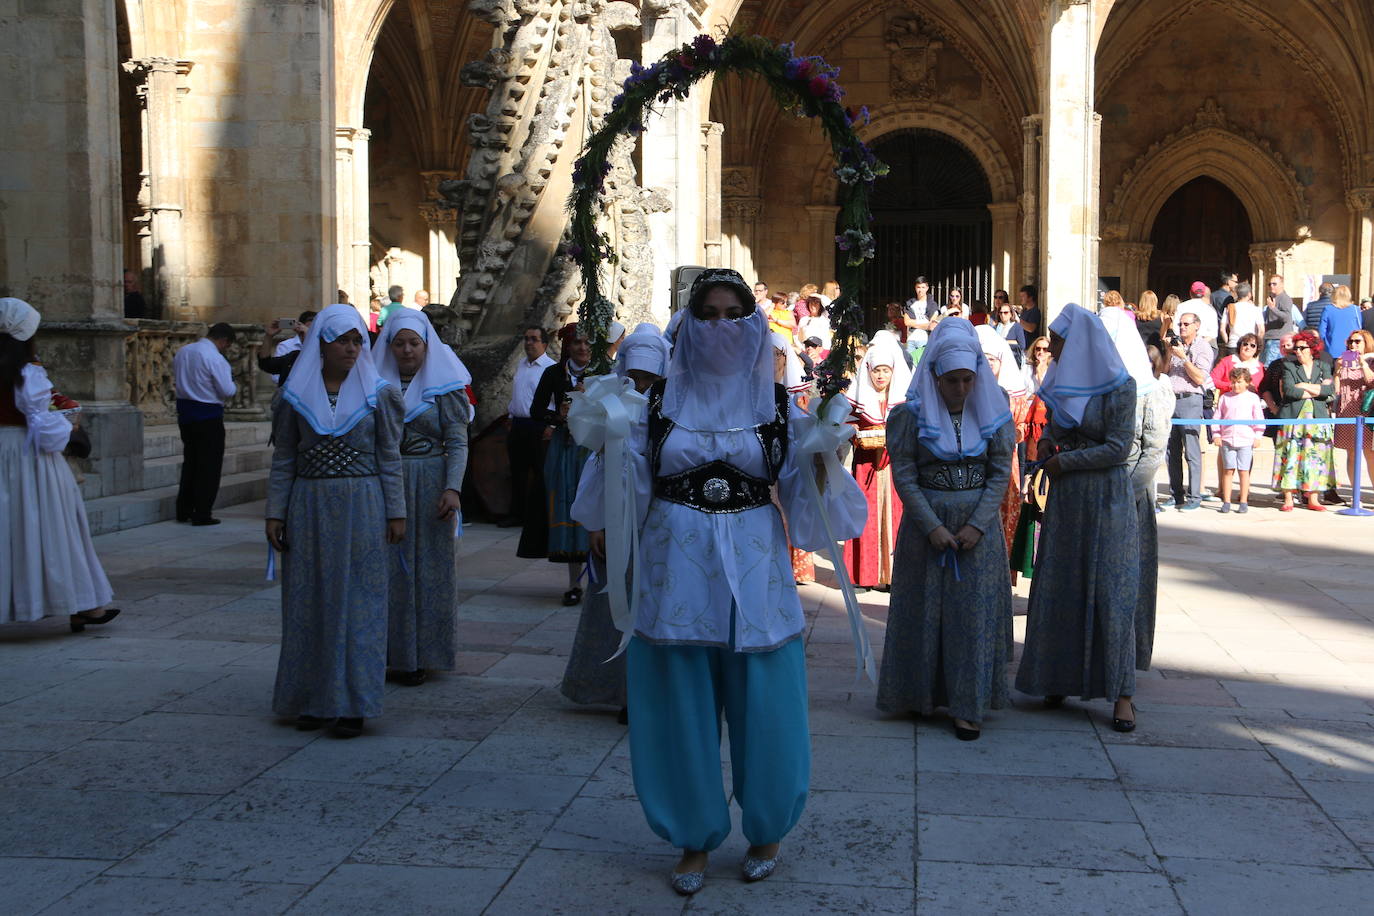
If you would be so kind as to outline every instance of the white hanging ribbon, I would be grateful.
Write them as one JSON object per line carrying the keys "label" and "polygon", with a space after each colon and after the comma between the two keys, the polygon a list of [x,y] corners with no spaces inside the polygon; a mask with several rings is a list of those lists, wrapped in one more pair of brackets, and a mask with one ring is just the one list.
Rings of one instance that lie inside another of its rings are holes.
{"label": "white hanging ribbon", "polygon": [[[632,636],[640,574],[639,515],[635,484],[625,475],[626,445],[633,422],[646,408],[647,398],[635,390],[631,380],[613,374],[584,379],[584,392],[574,392],[566,423],[573,438],[583,448],[601,451],[605,477],[603,490],[607,576],[602,593],[608,595],[614,625],[622,632],[622,639],[613,659],[625,651]],[[627,571],[635,587],[636,595],[628,595],[626,587]]]}
{"label": "white hanging ribbon", "polygon": [[794,396],[792,417],[793,439],[791,447],[795,450],[797,466],[806,482],[809,495],[819,514],[827,539],[827,551],[832,561],[844,601],[856,655],[856,685],[866,673],[871,683],[877,684],[876,663],[858,602],[816,476],[813,455],[821,455],[828,480],[842,480],[847,473],[838,459],[838,451],[852,436],[853,430],[845,421],[851,413],[851,404],[843,395],[835,395],[818,405],[815,412],[804,410]]}

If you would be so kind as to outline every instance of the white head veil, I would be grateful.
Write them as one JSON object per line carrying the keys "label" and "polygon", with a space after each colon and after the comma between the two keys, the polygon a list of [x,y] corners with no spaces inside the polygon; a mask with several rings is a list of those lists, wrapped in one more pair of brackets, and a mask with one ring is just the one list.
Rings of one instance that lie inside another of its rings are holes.
{"label": "white head veil", "polygon": [[395,312],[385,324],[372,348],[371,357],[381,378],[399,387],[401,383],[399,367],[390,345],[397,334],[403,330],[412,330],[426,345],[426,358],[404,392],[405,422],[413,420],[431,406],[439,395],[465,388],[471,381],[471,374],[453,350],[440,339],[428,317],[421,311],[413,309]]}
{"label": "white head veil", "polygon": [[638,325],[621,343],[614,366],[614,371],[618,376],[627,377],[630,370],[643,370],[662,377],[666,374],[670,351],[670,345],[667,339],[657,326],[651,323],[646,322]]}
{"label": "white head veil", "polygon": [[991,326],[985,325],[976,326],[975,330],[985,355],[999,358],[1000,364],[996,377],[998,384],[1011,396],[1026,395],[1025,375],[1017,364],[1009,342]]}
{"label": "white head veil", "polygon": [[1114,390],[1126,381],[1130,376],[1117,349],[1097,315],[1074,303],[1068,303],[1050,325],[1050,332],[1064,339],[1065,345],[1060,357],[1054,360],[1037,393],[1053,413],[1052,422],[1062,430],[1079,426],[1090,397]]}
{"label": "white head veil", "polygon": [[773,349],[784,353],[785,357],[784,377],[782,383],[792,393],[802,391],[808,387],[804,379],[804,370],[800,358],[792,346],[790,340],[787,336],[775,331],[770,332]]}
{"label": "white head veil", "polygon": [[0,333],[5,333],[19,341],[28,341],[36,333],[41,321],[41,313],[22,300],[11,297],[0,298]]}
{"label": "white head veil", "polygon": [[1148,354],[1137,330],[1134,318],[1120,307],[1107,307],[1100,312],[1099,317],[1108,336],[1114,343],[1127,371],[1135,381],[1137,398],[1151,393],[1157,383]]}
{"label": "white head veil", "polygon": [[[971,323],[960,317],[950,317],[941,321],[933,331],[907,394],[906,406],[917,416],[917,438],[938,457],[948,461],[983,454],[987,447],[987,440],[1012,418],[1006,397],[984,356],[983,347]],[[962,436],[956,436],[950,413],[936,385],[936,377],[957,369],[973,370],[977,377],[965,402],[962,414]]]}
{"label": "white head veil", "polygon": [[859,414],[867,421],[881,424],[887,420],[882,408],[882,396],[873,385],[870,370],[877,367],[886,366],[892,368],[892,376],[886,392],[888,412],[906,401],[913,374],[907,363],[899,338],[887,331],[879,331],[874,336],[856,375],[850,399]]}
{"label": "white head veil", "polygon": [[282,389],[282,398],[300,413],[317,433],[324,436],[343,436],[375,408],[380,390],[388,384],[378,373],[370,354],[362,352],[339,391],[336,406],[331,408],[322,377],[321,342],[331,342],[350,331],[358,331],[365,345],[368,338],[367,327],[358,311],[351,305],[335,304],[327,307],[317,315],[303,344],[300,353]]}

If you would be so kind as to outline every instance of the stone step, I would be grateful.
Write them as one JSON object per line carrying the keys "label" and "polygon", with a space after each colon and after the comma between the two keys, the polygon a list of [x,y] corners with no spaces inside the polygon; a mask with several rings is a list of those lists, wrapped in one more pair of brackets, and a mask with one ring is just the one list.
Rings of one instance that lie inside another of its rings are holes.
{"label": "stone step", "polygon": [[[176,484],[86,501],[85,505],[92,535],[100,535],[175,518]],[[222,479],[215,507],[220,508],[263,499],[267,490],[267,474],[265,470],[254,470],[240,473],[226,474]]]}
{"label": "stone step", "polygon": [[[270,465],[272,452],[264,446],[252,446],[226,449],[222,469],[222,477],[228,477],[239,473],[256,472],[266,474]],[[154,489],[166,486],[176,486],[180,479],[182,456],[178,454],[143,461],[143,489]]]}
{"label": "stone step", "polygon": [[[179,428],[174,424],[144,427],[144,461],[181,455],[182,449]],[[226,449],[251,446],[261,446],[265,448],[271,433],[271,424],[267,422],[227,422],[226,427]]]}

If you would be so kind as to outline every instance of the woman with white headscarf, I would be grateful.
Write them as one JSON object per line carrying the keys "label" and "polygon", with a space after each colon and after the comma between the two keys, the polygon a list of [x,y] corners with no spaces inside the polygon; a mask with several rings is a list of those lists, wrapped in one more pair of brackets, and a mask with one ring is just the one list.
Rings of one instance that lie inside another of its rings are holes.
{"label": "woman with white headscarf", "polygon": [[856,428],[851,470],[868,503],[868,518],[863,533],[845,546],[845,561],[855,589],[889,591],[892,581],[893,551],[902,519],[902,507],[894,490],[886,438],[887,423],[892,411],[904,403],[912,376],[899,339],[890,331],[879,331],[871,341],[851,389],[852,416],[850,421]]}
{"label": "woman with white headscarf", "polygon": [[[772,331],[775,383],[783,386],[799,407],[805,409],[810,400],[811,384],[807,377],[799,354],[790,344],[787,336],[777,331]],[[813,552],[791,546],[789,540],[789,548],[794,579],[797,585],[815,583],[815,566]],[[774,487],[774,501],[777,505],[776,491]]]}
{"label": "woman with white headscarf", "polygon": [[1156,475],[1163,460],[1169,437],[1175,398],[1171,385],[1157,381],[1156,367],[1137,331],[1133,317],[1122,308],[1111,307],[1102,309],[1100,316],[1105,330],[1116,346],[1123,363],[1137,387],[1133,437],[1126,465],[1131,481],[1136,506],[1140,557],[1140,583],[1135,618],[1135,664],[1137,670],[1149,670],[1155,632],[1158,576],[1158,536],[1155,506]]}
{"label": "woman with white headscarf", "polygon": [[892,412],[887,428],[895,485],[906,509],[897,542],[897,559],[877,701],[878,708],[891,713],[933,714],[937,707],[947,707],[960,740],[978,739],[985,711],[1007,705],[1006,669],[1013,647],[1010,574],[999,509],[1010,475],[1015,436],[1011,415],[972,323],[960,317],[949,317],[933,332],[902,409]]}
{"label": "woman with white headscarf", "polygon": [[266,532],[269,545],[282,552],[283,635],[273,703],[277,715],[297,717],[297,728],[312,731],[332,722],[337,737],[354,737],[362,733],[365,719],[380,715],[385,684],[390,562],[405,534],[407,512],[400,449],[405,407],[400,390],[380,377],[364,347],[368,331],[360,314],[349,304],[327,306],[315,319],[273,414],[274,453],[268,487]]}
{"label": "woman with white headscarf", "polygon": [[[745,880],[765,879],[775,868],[780,842],[800,818],[808,792],[810,763],[804,649],[805,616],[792,578],[787,535],[769,492],[775,481],[797,545],[814,550],[825,541],[805,519],[818,511],[803,475],[812,473],[810,454],[799,460],[790,435],[788,392],[774,382],[774,357],[767,316],[755,306],[751,289],[735,270],[708,269],[692,284],[687,315],[678,324],[666,379],[650,388],[644,437],[631,443],[633,471],[626,476],[645,512],[633,623],[627,658],[630,747],[636,791],[651,829],[684,852],[670,880],[681,895],[698,892],[704,881],[707,855],[730,835],[731,817],[720,773],[721,716],[729,724],[734,798],[742,809],[742,829],[751,844],[742,867]],[[823,498],[836,537],[850,538],[863,528],[863,498],[851,478],[826,479]],[[582,513],[596,551],[605,538],[603,517]]]}
{"label": "woman with white headscarf", "polygon": [[53,387],[37,358],[35,337],[41,321],[40,313],[19,298],[0,297],[0,623],[36,621],[46,616],[67,614],[71,632],[80,632],[88,624],[106,624],[121,612],[115,608],[99,609],[112,600],[112,590],[94,548],[80,491],[63,454],[75,427],[65,414],[76,412],[76,405],[54,394]]}
{"label": "woman with white headscarf", "polygon": [[[622,638],[613,621],[610,599],[604,588],[607,582],[606,557],[594,550],[589,553],[593,586],[585,598],[560,690],[565,697],[578,704],[618,707],[622,725],[628,721],[625,676],[625,656],[617,653]],[[670,343],[655,324],[642,323],[624,338],[616,356],[614,374],[630,381],[635,391],[642,394],[666,374]],[[580,478],[581,484],[572,508],[572,515],[580,520],[595,518],[597,529],[604,529],[604,492],[606,469],[603,451],[597,451],[588,458]],[[631,421],[636,427],[630,438],[641,443],[645,438],[645,416],[641,414]],[[631,480],[633,458],[627,455],[625,464],[614,477],[618,481]]]}
{"label": "woman with white headscarf", "polygon": [[1039,447],[1041,456],[1049,455],[1044,468],[1051,481],[1028,606],[1025,646],[1016,679],[1017,690],[1045,697],[1046,706],[1057,707],[1069,693],[1089,700],[1103,696],[1114,702],[1113,728],[1127,732],[1135,727],[1135,615],[1141,581],[1135,495],[1127,466],[1135,427],[1136,385],[1097,314],[1068,303],[1050,325],[1050,343],[1055,361],[1038,393],[1048,407],[1049,420]]}
{"label": "woman with white headscarf", "polygon": [[404,475],[408,537],[392,554],[387,666],[402,685],[417,686],[425,682],[429,670],[453,670],[456,665],[456,599],[457,583],[455,534],[460,528],[460,496],[468,455],[468,426],[474,414],[465,390],[472,375],[449,346],[441,340],[424,312],[410,309],[396,312],[383,326],[371,354],[379,376],[402,392],[405,414],[400,450]]}
{"label": "woman with white headscarf", "polygon": [[[1010,342],[993,327],[986,324],[974,327],[985,356],[1000,388],[1006,393],[1013,420],[1018,445],[1024,441],[1029,425],[1031,398],[1026,388],[1025,375],[1017,364]],[[1023,506],[1023,490],[1019,449],[1013,449],[1011,473],[1000,510],[1004,536],[1009,549],[1015,541]],[[1009,558],[1009,564],[1012,569],[1012,583],[1015,585],[1019,564]]]}

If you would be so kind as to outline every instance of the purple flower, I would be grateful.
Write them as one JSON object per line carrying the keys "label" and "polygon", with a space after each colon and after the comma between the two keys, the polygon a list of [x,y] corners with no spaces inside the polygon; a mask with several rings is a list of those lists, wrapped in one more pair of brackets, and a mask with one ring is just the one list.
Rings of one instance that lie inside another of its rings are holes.
{"label": "purple flower", "polygon": [[693,50],[698,57],[708,57],[717,49],[717,45],[713,38],[705,34],[700,34],[695,37],[692,43]]}

